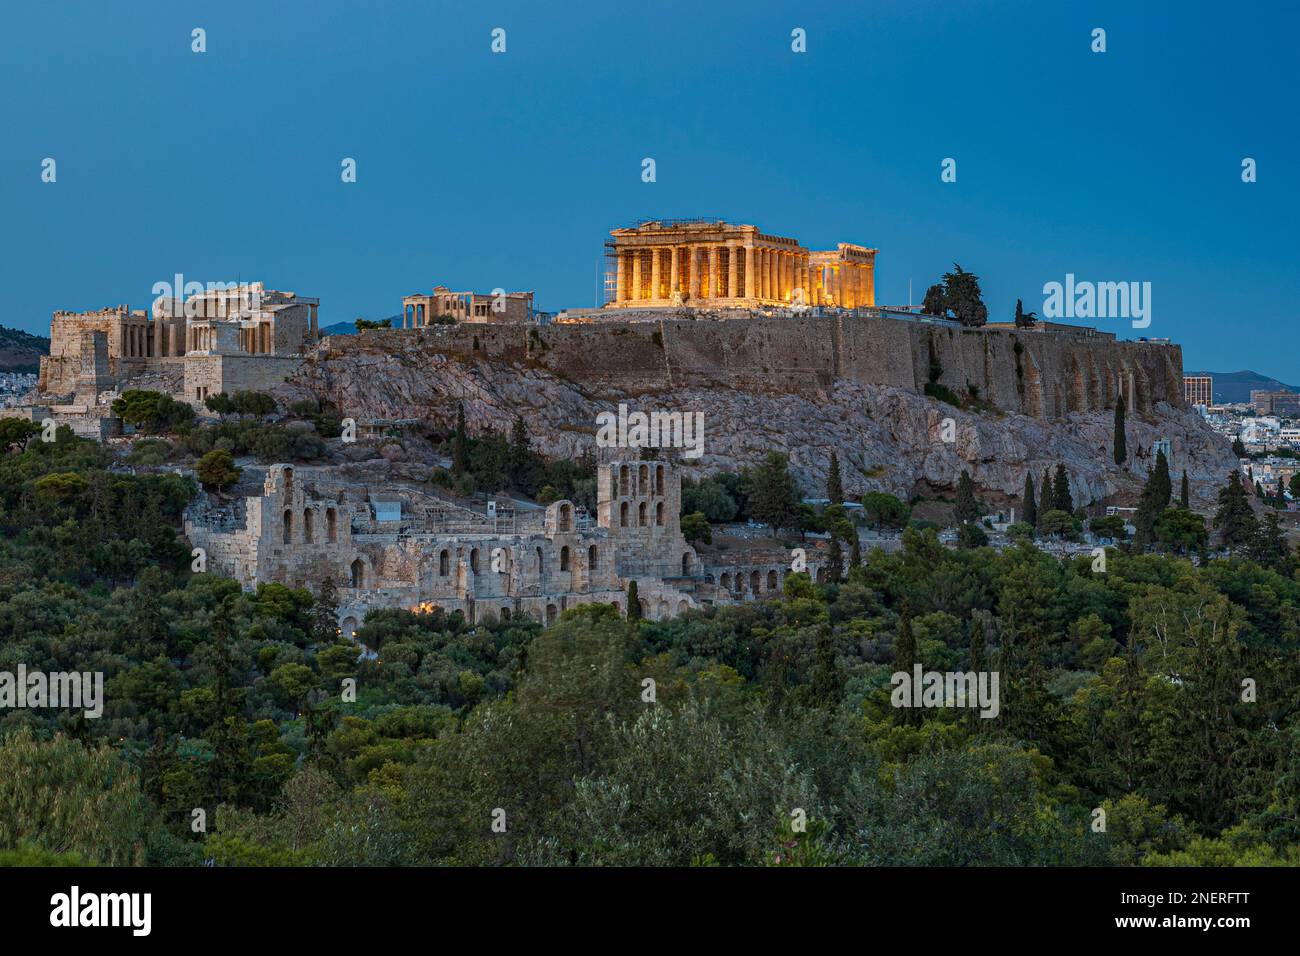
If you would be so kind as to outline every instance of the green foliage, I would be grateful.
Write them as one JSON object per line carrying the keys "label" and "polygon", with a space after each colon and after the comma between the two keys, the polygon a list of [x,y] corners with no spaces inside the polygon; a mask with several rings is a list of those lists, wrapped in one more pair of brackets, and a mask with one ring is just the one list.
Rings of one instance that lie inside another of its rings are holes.
{"label": "green foliage", "polygon": [[701,512],[695,512],[681,517],[681,531],[687,542],[691,544],[702,543],[708,544],[712,542],[712,530],[710,524]]}
{"label": "green foliage", "polygon": [[133,389],[126,391],[111,403],[112,412],[128,424],[142,431],[170,433],[179,431],[193,422],[194,409],[185,402],[175,400],[166,394],[153,391]]}
{"label": "green foliage", "polygon": [[928,396],[944,402],[959,408],[962,407],[962,399],[944,385],[936,382],[927,382],[924,388],[924,394]]}
{"label": "green foliage", "polygon": [[223,450],[214,450],[203,456],[196,465],[196,473],[203,484],[207,486],[219,489],[226,487],[237,481],[242,471],[236,467],[230,452]]}

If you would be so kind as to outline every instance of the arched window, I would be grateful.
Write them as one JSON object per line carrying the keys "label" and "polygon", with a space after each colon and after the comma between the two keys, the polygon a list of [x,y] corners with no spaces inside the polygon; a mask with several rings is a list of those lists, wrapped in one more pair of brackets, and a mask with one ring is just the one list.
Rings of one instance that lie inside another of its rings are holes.
{"label": "arched window", "polygon": [[769,590],[776,591],[778,584],[778,576],[776,570],[769,570],[767,577],[767,586]]}
{"label": "arched window", "polygon": [[536,562],[537,564],[537,571],[539,575],[545,572],[544,552],[540,546],[535,549]]}
{"label": "arched window", "polygon": [[305,542],[310,543],[313,541],[314,533],[314,512],[310,509],[305,509],[303,515],[303,524],[304,538]]}
{"label": "arched window", "polygon": [[664,526],[664,521],[665,507],[664,503],[661,501],[656,503],[655,515],[657,526]]}
{"label": "arched window", "polygon": [[638,470],[638,482],[637,493],[640,495],[647,495],[651,490],[648,475],[648,465],[641,464]]}
{"label": "arched window", "polygon": [[731,575],[728,573],[722,573],[720,580],[720,586],[724,589],[730,591],[731,589]]}
{"label": "arched window", "polygon": [[546,623],[548,626],[554,624],[558,614],[557,607],[553,604],[548,604],[546,608]]}
{"label": "arched window", "polygon": [[570,505],[566,503],[560,506],[558,515],[559,519],[558,524],[558,530],[561,532],[568,532],[572,530],[572,510]]}
{"label": "arched window", "polygon": [[327,527],[327,541],[332,542],[337,541],[337,512],[335,508],[331,507],[326,511]]}
{"label": "arched window", "polygon": [[470,565],[473,572],[477,574],[479,571],[479,550],[475,548],[471,550],[470,557]]}
{"label": "arched window", "polygon": [[293,515],[292,511],[285,509],[283,516],[283,543],[289,545],[292,541]]}
{"label": "arched window", "polygon": [[656,465],[656,493],[661,496],[664,494],[664,469],[663,465]]}
{"label": "arched window", "polygon": [[502,607],[500,616],[503,621],[511,619],[511,607]]}
{"label": "arched window", "polygon": [[756,570],[751,572],[750,579],[750,589],[756,596],[759,592],[760,588],[760,573]]}
{"label": "arched window", "polygon": [[643,501],[639,504],[638,515],[638,526],[643,527],[647,526],[648,522],[648,514],[647,503]]}
{"label": "arched window", "polygon": [[560,571],[565,572],[570,571],[570,550],[568,546],[562,546],[560,553]]}
{"label": "arched window", "polygon": [[588,551],[588,558],[587,562],[589,571],[594,570],[598,568],[598,548],[594,545],[590,545]]}
{"label": "arched window", "polygon": [[445,549],[439,553],[439,575],[446,577],[449,573],[449,552]]}
{"label": "arched window", "polygon": [[690,576],[693,570],[693,558],[690,552],[683,552],[681,560],[682,577]]}
{"label": "arched window", "polygon": [[352,562],[350,567],[351,577],[351,586],[356,589],[365,588],[365,566],[362,559],[358,558]]}
{"label": "arched window", "polygon": [[628,502],[625,501],[620,504],[620,527],[628,527],[628,511],[629,507]]}
{"label": "arched window", "polygon": [[619,497],[627,497],[629,494],[629,469],[627,465],[621,465],[619,472]]}

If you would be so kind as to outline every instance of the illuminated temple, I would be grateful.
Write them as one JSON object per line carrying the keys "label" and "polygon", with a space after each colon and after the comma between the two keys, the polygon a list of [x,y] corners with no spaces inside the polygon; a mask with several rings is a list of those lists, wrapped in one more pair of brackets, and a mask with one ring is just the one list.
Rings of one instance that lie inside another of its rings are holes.
{"label": "illuminated temple", "polygon": [[757,227],[714,220],[650,220],[631,227],[612,230],[607,247],[609,301],[604,308],[628,308],[676,306],[707,308],[743,308],[790,305],[868,307],[875,306],[874,271],[875,249],[843,242],[831,251],[810,251],[793,238],[764,234]]}

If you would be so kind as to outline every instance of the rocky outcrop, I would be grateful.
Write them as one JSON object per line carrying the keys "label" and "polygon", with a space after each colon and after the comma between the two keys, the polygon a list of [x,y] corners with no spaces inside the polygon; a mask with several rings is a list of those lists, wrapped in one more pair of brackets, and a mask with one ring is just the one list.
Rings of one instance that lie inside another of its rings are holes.
{"label": "rocky outcrop", "polygon": [[528,423],[536,449],[549,456],[576,457],[594,444],[597,416],[624,401],[633,409],[704,413],[703,457],[680,462],[700,475],[754,465],[769,451],[784,451],[807,494],[821,491],[831,450],[840,456],[846,491],[855,495],[878,488],[906,498],[921,489],[951,489],[964,468],[986,496],[1019,498],[1027,471],[1039,481],[1044,469],[1063,463],[1069,474],[1076,504],[1134,501],[1152,461],[1152,447],[1158,439],[1170,440],[1175,490],[1182,471],[1188,472],[1194,505],[1205,509],[1235,462],[1227,442],[1212,432],[1195,413],[1159,401],[1127,422],[1128,464],[1122,469],[1112,461],[1113,411],[1071,411],[1051,420],[1020,414],[959,409],[906,388],[827,377],[813,387],[794,389],[690,384],[658,385],[640,380],[635,388],[616,389],[606,377],[594,385],[535,363],[444,352],[418,343],[395,349],[389,342],[368,347],[358,343],[344,350],[320,349],[280,391],[286,402],[309,395],[330,400],[347,416],[357,418],[418,418],[444,430],[453,427],[457,400],[463,401],[471,429],[508,429],[517,414]]}

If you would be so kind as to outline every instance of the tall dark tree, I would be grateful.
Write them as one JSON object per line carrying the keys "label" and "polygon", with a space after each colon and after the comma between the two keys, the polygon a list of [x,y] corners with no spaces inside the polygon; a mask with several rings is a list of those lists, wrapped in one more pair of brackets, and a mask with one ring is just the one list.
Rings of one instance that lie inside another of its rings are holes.
{"label": "tall dark tree", "polygon": [[627,610],[626,617],[629,622],[636,622],[641,620],[642,616],[637,584],[636,580],[631,580],[628,585],[626,598],[627,606]]}
{"label": "tall dark tree", "polygon": [[1238,471],[1231,471],[1225,484],[1218,494],[1218,507],[1214,516],[1213,525],[1227,549],[1237,549],[1249,546],[1254,538],[1257,528],[1257,522],[1252,509],[1249,496]]}
{"label": "tall dark tree", "polygon": [[838,583],[842,580],[844,555],[839,538],[834,531],[832,531],[829,544],[827,562],[827,580],[832,583]]}
{"label": "tall dark tree", "polygon": [[831,506],[843,504],[844,494],[839,460],[836,451],[831,451],[827,483],[827,496]]}
{"label": "tall dark tree", "polygon": [[1070,487],[1068,475],[1063,464],[1058,464],[1055,473],[1055,480],[1052,491],[1052,508],[1071,514],[1075,511]]}
{"label": "tall dark tree", "polygon": [[1250,544],[1250,556],[1256,563],[1285,575],[1290,575],[1291,552],[1280,526],[1278,514],[1274,511],[1269,511],[1264,516]]}
{"label": "tall dark tree", "polygon": [[965,270],[958,264],[954,263],[954,271],[944,274],[946,304],[948,308],[962,325],[970,327],[983,326],[987,321],[987,308],[983,302],[978,276]]}
{"label": "tall dark tree", "polygon": [[957,484],[955,503],[955,518],[963,524],[974,520],[978,517],[978,510],[974,495],[974,488],[973,481],[968,471],[963,469]]}
{"label": "tall dark tree", "polygon": [[468,446],[465,417],[463,402],[458,402],[456,430],[453,442],[452,471],[457,478],[466,473],[468,466]]}
{"label": "tall dark tree", "polygon": [[1244,445],[1241,441],[1239,437],[1233,438],[1232,447],[1233,454],[1240,459],[1246,457],[1246,450]]}
{"label": "tall dark tree", "polygon": [[1031,474],[1027,472],[1025,478],[1022,511],[1022,521],[1036,528],[1038,523],[1038,508],[1035,498],[1035,490]]}
{"label": "tall dark tree", "polygon": [[1163,450],[1158,450],[1154,468],[1150,480],[1153,484],[1154,505],[1158,514],[1168,507],[1172,494],[1172,485],[1168,462]]}
{"label": "tall dark tree", "polygon": [[319,644],[333,643],[338,634],[338,611],[337,588],[333,580],[327,576],[322,580],[310,613],[312,639]]}
{"label": "tall dark tree", "polygon": [[1026,313],[1023,309],[1022,302],[1018,297],[1016,303],[1016,307],[1014,317],[1014,325],[1018,328],[1031,328],[1037,323],[1037,314],[1031,311]]}
{"label": "tall dark tree", "polygon": [[921,308],[924,314],[942,317],[946,317],[948,309],[945,292],[942,284],[934,284],[927,289]]}
{"label": "tall dark tree", "polygon": [[1045,469],[1041,482],[1040,489],[1037,527],[1041,530],[1044,515],[1053,508],[1054,495],[1050,472],[1050,469]]}
{"label": "tall dark tree", "polygon": [[749,476],[748,493],[748,505],[751,516],[777,530],[794,529],[797,525],[798,492],[793,478],[789,471],[788,458],[783,453],[771,452]]}
{"label": "tall dark tree", "polygon": [[1188,477],[1186,471],[1184,470],[1181,477],[1180,494],[1180,507],[1185,510],[1190,510],[1189,487]]}
{"label": "tall dark tree", "polygon": [[1116,399],[1115,408],[1113,441],[1114,449],[1113,455],[1116,465],[1121,467],[1126,463],[1127,459],[1125,412],[1125,405],[1121,394]]}

